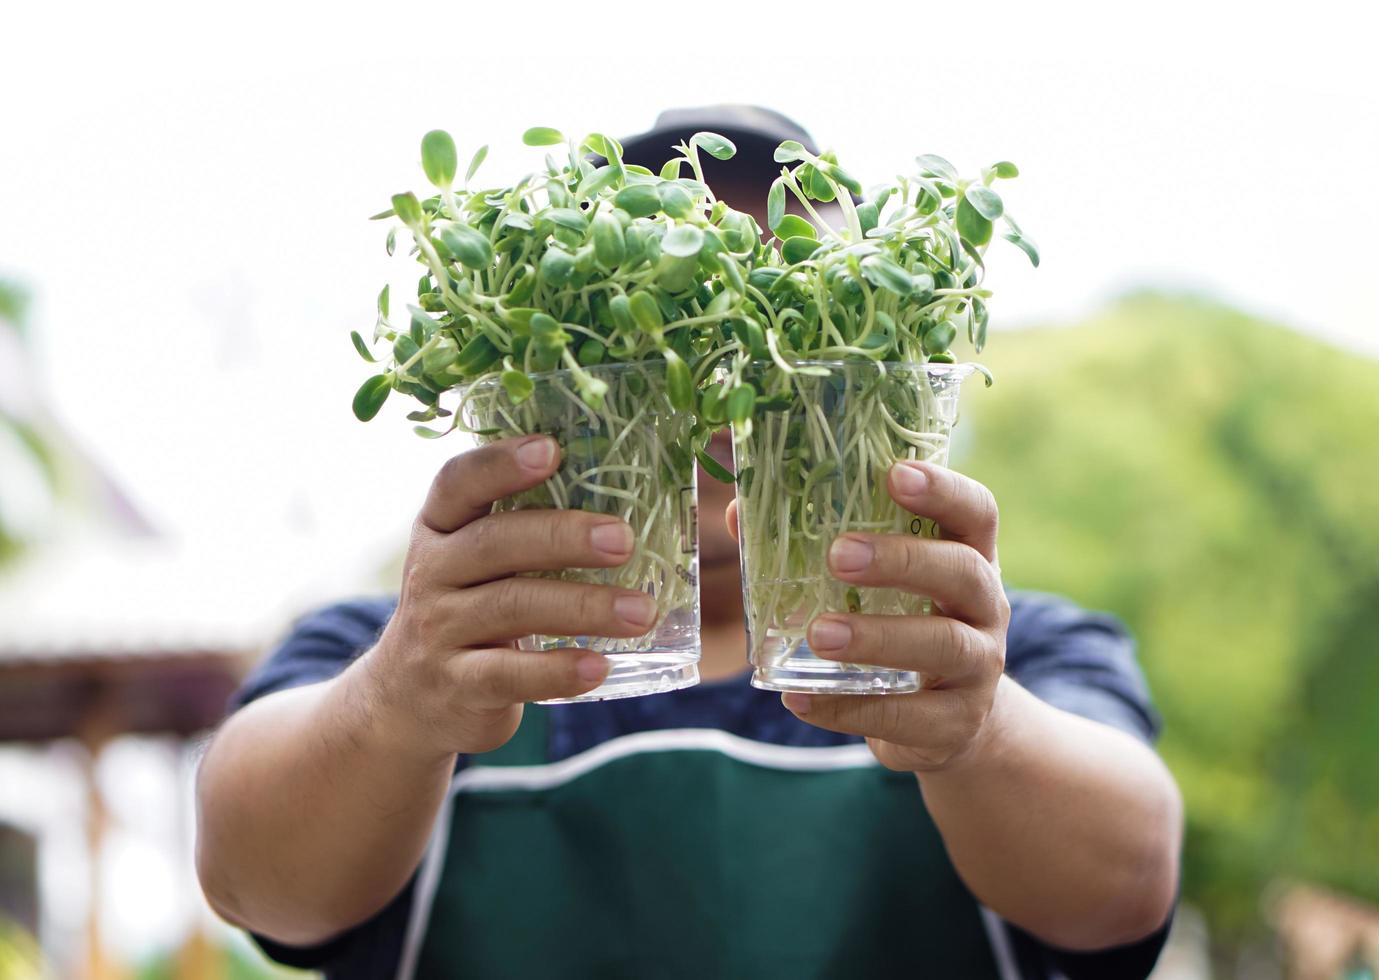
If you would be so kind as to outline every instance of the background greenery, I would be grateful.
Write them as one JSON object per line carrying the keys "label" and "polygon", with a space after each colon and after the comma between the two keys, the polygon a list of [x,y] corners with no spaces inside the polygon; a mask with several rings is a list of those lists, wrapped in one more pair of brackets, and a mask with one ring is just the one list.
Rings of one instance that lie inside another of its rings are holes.
{"label": "background greenery", "polygon": [[[57,460],[44,434],[31,418],[21,414],[20,407],[0,397],[0,471],[23,467],[34,470],[40,483],[50,492],[55,491],[59,480]],[[27,291],[18,283],[0,278],[0,356],[14,356],[17,351],[21,363],[26,340],[25,317],[29,299]],[[13,514],[14,504],[9,498],[8,481],[0,481],[0,566],[16,557],[29,536]]]}
{"label": "background greenery", "polygon": [[1379,903],[1379,514],[1379,364],[1194,296],[1131,295],[1087,323],[997,335],[985,359],[998,378],[990,392],[969,385],[962,428],[968,445],[956,464],[991,487],[1002,507],[1001,560],[1009,584],[1057,592],[1122,616],[1132,629],[1166,726],[1160,749],[1182,785],[1188,814],[1183,896],[1206,912],[1215,940],[1230,947],[1265,930],[1261,899],[1271,882],[1293,878],[1317,881]]}

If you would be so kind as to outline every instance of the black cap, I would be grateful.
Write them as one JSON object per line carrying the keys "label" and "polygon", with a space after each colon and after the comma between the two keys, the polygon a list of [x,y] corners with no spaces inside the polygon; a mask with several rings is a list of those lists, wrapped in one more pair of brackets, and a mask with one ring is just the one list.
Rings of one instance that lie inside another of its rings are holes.
{"label": "black cap", "polygon": [[737,104],[721,104],[709,106],[671,109],[661,112],[650,130],[623,140],[623,158],[625,162],[643,166],[655,172],[674,155],[673,146],[700,131],[711,131],[732,140],[737,147],[737,154],[729,161],[720,161],[701,152],[706,179],[711,183],[727,176],[770,179],[779,169],[773,158],[774,149],[784,140],[796,140],[812,153],[818,152],[810,135],[802,126],[780,113],[763,107]]}

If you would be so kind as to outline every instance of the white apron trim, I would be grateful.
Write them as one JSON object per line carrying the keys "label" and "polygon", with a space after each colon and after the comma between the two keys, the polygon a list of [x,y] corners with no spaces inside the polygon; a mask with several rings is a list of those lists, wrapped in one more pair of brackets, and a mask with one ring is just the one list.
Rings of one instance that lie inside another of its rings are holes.
{"label": "white apron trim", "polygon": [[978,905],[984,927],[986,931],[1001,980],[1022,980],[1010,942],[1009,934],[1002,919],[982,903]]}
{"label": "white apron trim", "polygon": [[825,747],[783,746],[755,741],[714,729],[668,729],[639,732],[612,739],[558,762],[523,766],[474,766],[460,771],[452,782],[452,792],[472,792],[546,789],[569,782],[616,760],[644,753],[674,751],[713,751],[745,763],[766,768],[797,771],[818,771],[868,767],[877,765],[869,749],[863,743]]}

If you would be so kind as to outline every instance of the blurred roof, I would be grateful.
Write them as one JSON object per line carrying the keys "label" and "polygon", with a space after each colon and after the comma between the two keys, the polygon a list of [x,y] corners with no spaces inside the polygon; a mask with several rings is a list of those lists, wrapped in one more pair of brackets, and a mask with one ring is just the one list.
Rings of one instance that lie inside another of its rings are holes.
{"label": "blurred roof", "polygon": [[286,577],[281,570],[246,564],[232,555],[200,560],[165,540],[92,535],[46,544],[0,573],[0,662],[68,657],[115,657],[189,649],[250,650],[262,645],[277,619]]}
{"label": "blurred roof", "polygon": [[124,732],[172,732],[188,734],[213,726],[222,717],[226,702],[248,665],[303,606],[322,597],[304,592],[302,561],[291,553],[291,541],[269,551],[255,547],[211,555],[158,539],[118,537],[93,533],[48,544],[0,574],[0,740],[28,740],[72,736],[98,738]]}

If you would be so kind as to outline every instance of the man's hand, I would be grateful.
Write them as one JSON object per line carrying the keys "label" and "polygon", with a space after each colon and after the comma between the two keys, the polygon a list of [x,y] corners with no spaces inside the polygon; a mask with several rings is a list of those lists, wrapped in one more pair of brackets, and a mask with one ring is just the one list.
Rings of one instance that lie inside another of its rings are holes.
{"label": "man's hand", "polygon": [[930,597],[937,607],[933,616],[898,616],[827,614],[815,618],[808,632],[809,647],[819,658],[920,672],[924,690],[908,695],[869,696],[785,694],[782,702],[799,717],[822,728],[864,736],[880,763],[896,770],[926,772],[961,766],[982,749],[1004,664],[1005,641],[1010,612],[997,565],[997,507],[992,495],[983,485],[943,467],[919,462],[899,462],[892,468],[887,489],[904,510],[935,520],[941,528],[941,540],[898,534],[846,533],[834,541],[828,557],[833,576],[853,585],[893,588]]}
{"label": "man's hand", "polygon": [[1101,949],[1142,938],[1161,925],[1174,904],[1182,813],[1174,781],[1151,749],[1130,735],[1048,706],[1003,674],[1009,610],[996,561],[997,507],[989,490],[972,480],[940,467],[907,461],[891,468],[889,494],[906,510],[937,521],[942,539],[848,533],[837,538],[828,557],[832,574],[851,585],[892,587],[931,597],[938,608],[933,616],[822,615],[811,624],[808,642],[820,658],[918,671],[924,688],[910,695],[864,696],[783,695],[783,703],[803,720],[820,727],[865,736],[876,758],[889,768],[915,772],[925,803],[963,880],[979,900],[1003,917],[1057,946],[1080,950]]}
{"label": "man's hand", "polygon": [[557,469],[559,448],[546,436],[506,440],[453,458],[439,472],[413,529],[399,605],[376,645],[332,680],[282,690],[254,701],[227,720],[207,751],[198,777],[198,872],[211,906],[228,920],[292,945],[315,945],[378,912],[405,884],[418,865],[452,777],[455,753],[479,753],[500,746],[517,730],[524,701],[581,694],[596,687],[607,673],[606,659],[589,651],[520,652],[510,642],[531,633],[635,637],[649,630],[656,612],[653,600],[641,593],[608,587],[516,576],[527,571],[619,566],[632,556],[633,532],[617,518],[576,511],[538,510],[491,514],[492,501],[539,484]]}
{"label": "man's hand", "polygon": [[549,437],[536,436],[504,440],[454,457],[439,471],[413,529],[398,607],[376,646],[364,659],[371,711],[402,738],[402,747],[443,755],[484,752],[507,742],[519,725],[523,702],[578,695],[594,689],[607,674],[607,660],[597,653],[575,650],[524,652],[512,648],[512,641],[530,634],[636,637],[650,630],[656,615],[655,601],[642,592],[517,575],[522,572],[619,566],[632,556],[634,540],[630,526],[617,518],[574,510],[529,510],[490,514],[493,501],[540,484],[558,468],[559,448]]}

